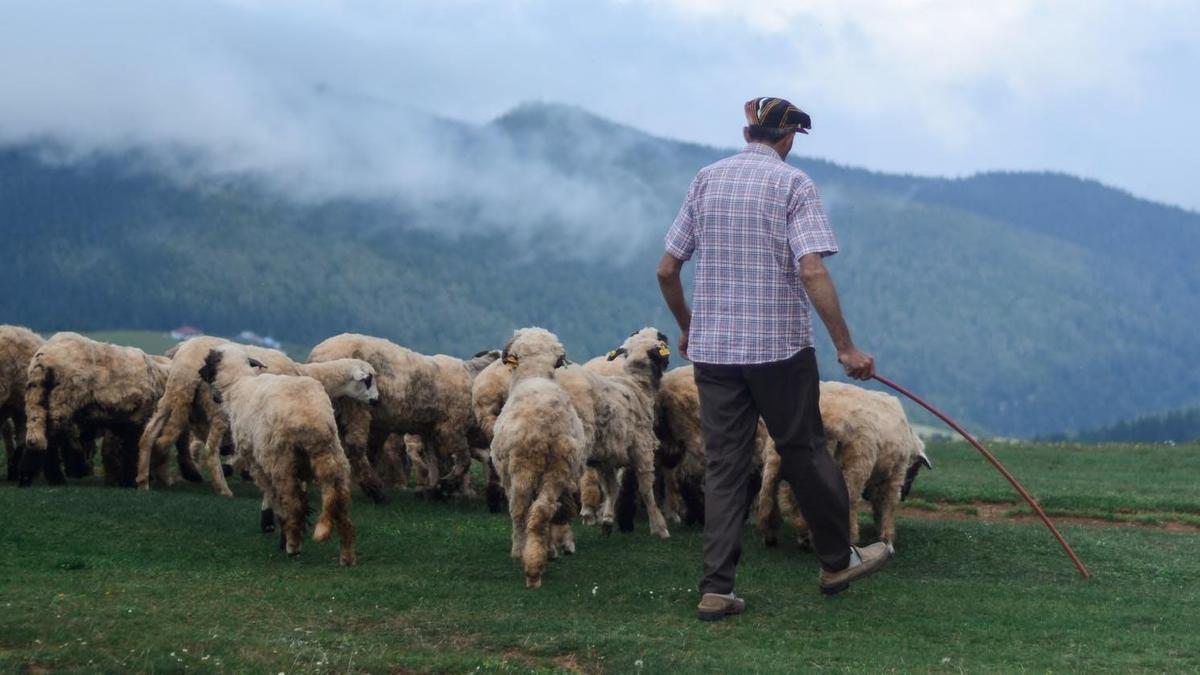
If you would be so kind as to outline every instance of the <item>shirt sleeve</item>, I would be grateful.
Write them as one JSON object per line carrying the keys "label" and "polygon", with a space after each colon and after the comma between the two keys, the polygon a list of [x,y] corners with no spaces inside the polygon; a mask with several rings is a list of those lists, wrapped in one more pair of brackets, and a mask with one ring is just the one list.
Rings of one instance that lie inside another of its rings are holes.
{"label": "shirt sleeve", "polygon": [[690,186],[684,202],[675,220],[665,238],[665,251],[676,259],[683,261],[689,260],[693,254],[696,246],[695,229],[695,203],[699,178],[697,177]]}
{"label": "shirt sleeve", "polygon": [[824,257],[837,253],[839,249],[828,218],[814,183],[809,179],[798,189],[793,192],[789,201],[788,214],[788,240],[796,261],[810,253],[817,253]]}

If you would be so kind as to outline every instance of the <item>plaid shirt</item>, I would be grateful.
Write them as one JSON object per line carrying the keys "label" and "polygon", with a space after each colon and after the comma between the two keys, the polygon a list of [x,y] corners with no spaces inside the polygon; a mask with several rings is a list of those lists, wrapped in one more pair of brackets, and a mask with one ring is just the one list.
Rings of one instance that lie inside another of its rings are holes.
{"label": "plaid shirt", "polygon": [[806,254],[832,255],[839,250],[813,181],[803,172],[783,162],[775,151],[766,145],[753,143],[738,154],[703,168],[692,182],[683,206],[665,239],[667,253],[684,262],[697,255],[688,357],[695,362],[717,364],[754,364],[784,360],[813,345],[809,299],[799,276],[799,259]]}

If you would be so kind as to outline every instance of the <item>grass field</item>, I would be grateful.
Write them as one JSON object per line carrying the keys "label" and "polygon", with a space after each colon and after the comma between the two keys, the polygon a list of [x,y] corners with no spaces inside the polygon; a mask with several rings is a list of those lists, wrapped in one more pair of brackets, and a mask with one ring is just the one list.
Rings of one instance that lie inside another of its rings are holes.
{"label": "grass field", "polygon": [[[274,536],[257,533],[258,497],[253,487],[235,482],[235,499],[215,498],[205,486],[185,485],[147,493],[102,488],[93,480],[58,489],[1,487],[0,671],[337,672],[573,670],[619,672],[705,671],[710,672],[856,671],[981,672],[1200,672],[1200,534],[1066,524],[1062,529],[1095,576],[1082,581],[1046,530],[1037,524],[975,519],[900,518],[896,559],[883,573],[832,599],[817,593],[815,560],[788,542],[767,550],[747,527],[738,590],[750,603],[747,615],[706,625],[694,618],[701,533],[676,525],[669,541],[652,539],[641,522],[635,534],[605,536],[578,526],[579,554],[552,564],[541,590],[526,591],[518,564],[508,558],[508,519],[485,512],[481,499],[432,504],[402,492],[384,508],[356,500],[353,516],[359,530],[359,566],[339,569],[335,542],[311,544],[293,560],[276,550]],[[1200,514],[1200,447],[1048,447],[1017,445],[994,448],[1044,503],[1064,510]],[[929,449],[938,468],[921,476],[912,496],[944,512],[987,501],[1013,501],[1005,483],[963,444],[936,444]]]}

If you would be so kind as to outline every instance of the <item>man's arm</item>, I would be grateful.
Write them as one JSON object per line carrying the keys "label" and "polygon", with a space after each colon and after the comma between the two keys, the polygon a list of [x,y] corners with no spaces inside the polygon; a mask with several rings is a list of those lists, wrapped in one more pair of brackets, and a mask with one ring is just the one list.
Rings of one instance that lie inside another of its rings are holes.
{"label": "man's arm", "polygon": [[680,276],[684,262],[665,252],[657,267],[657,275],[662,295],[678,324],[681,332],[679,348],[684,357],[687,357],[687,351],[691,319],[691,312],[688,306]]}
{"label": "man's arm", "polygon": [[800,257],[800,269],[802,282],[811,302],[827,329],[838,353],[838,360],[844,367],[850,377],[861,380],[869,380],[874,374],[874,359],[870,354],[858,349],[854,344],[842,314],[836,289],[819,253],[811,253]]}

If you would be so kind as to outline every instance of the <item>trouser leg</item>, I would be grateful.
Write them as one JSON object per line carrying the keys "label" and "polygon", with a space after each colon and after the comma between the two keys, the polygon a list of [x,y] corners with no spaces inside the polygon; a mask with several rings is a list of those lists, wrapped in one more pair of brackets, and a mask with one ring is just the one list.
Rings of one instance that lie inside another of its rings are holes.
{"label": "trouser leg", "polygon": [[849,498],[841,469],[827,451],[819,404],[819,377],[814,350],[809,347],[786,361],[746,367],[746,379],[755,404],[775,442],[781,460],[780,475],[792,486],[799,507],[809,527],[812,543],[822,567],[830,571],[842,571],[849,563]]}
{"label": "trouser leg", "polygon": [[707,593],[730,593],[733,589],[736,568],[741,552],[741,531],[746,515],[746,493],[750,470],[758,415],[739,367],[696,364],[695,376],[700,402],[700,414],[704,436],[706,453],[704,555],[704,573],[700,591]]}

